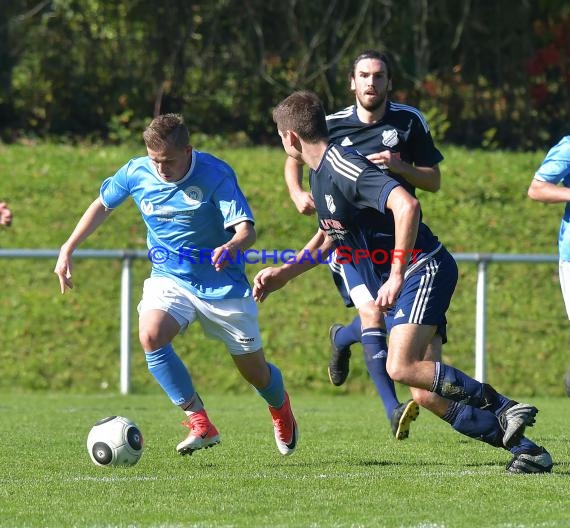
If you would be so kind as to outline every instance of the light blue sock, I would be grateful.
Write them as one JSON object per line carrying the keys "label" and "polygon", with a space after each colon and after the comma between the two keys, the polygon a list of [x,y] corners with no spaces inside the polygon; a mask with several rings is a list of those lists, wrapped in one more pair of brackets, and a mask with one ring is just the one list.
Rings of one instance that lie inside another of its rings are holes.
{"label": "light blue sock", "polygon": [[156,350],[145,353],[148,369],[174,404],[180,406],[191,401],[195,394],[195,391],[190,374],[185,366],[174,350],[170,343],[165,346]]}
{"label": "light blue sock", "polygon": [[280,408],[285,401],[285,392],[283,380],[281,372],[276,366],[270,363],[267,363],[270,373],[270,381],[268,386],[263,389],[256,389],[259,395],[267,402],[269,406],[276,408]]}

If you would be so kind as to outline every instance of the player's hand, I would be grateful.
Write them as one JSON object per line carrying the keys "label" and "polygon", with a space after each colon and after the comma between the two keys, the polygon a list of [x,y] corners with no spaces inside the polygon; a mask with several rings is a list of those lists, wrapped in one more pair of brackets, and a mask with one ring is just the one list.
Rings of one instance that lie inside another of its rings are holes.
{"label": "player's hand", "polygon": [[229,243],[218,247],[213,250],[212,254],[211,261],[216,271],[221,271],[230,264],[236,262],[237,254],[237,249]]}
{"label": "player's hand", "polygon": [[298,211],[302,214],[307,215],[311,215],[315,213],[315,206],[312,194],[306,191],[300,191],[290,195]]}
{"label": "player's hand", "polygon": [[396,302],[404,282],[404,275],[391,273],[387,280],[382,285],[378,291],[378,294],[374,304],[382,311],[385,311],[392,307]]}
{"label": "player's hand", "polygon": [[71,256],[61,250],[54,271],[54,273],[58,276],[60,285],[60,290],[63,295],[66,288],[73,289],[72,274],[72,261]]}
{"label": "player's hand", "polygon": [[288,280],[281,271],[281,268],[273,267],[265,268],[256,274],[253,281],[253,297],[256,302],[263,302],[271,292],[275,291],[283,287],[288,281]]}
{"label": "player's hand", "polygon": [[397,172],[398,163],[401,161],[400,152],[392,152],[389,150],[384,150],[384,151],[374,153],[365,157],[375,164],[385,167]]}
{"label": "player's hand", "polygon": [[5,202],[0,202],[0,226],[10,226],[12,222],[12,213],[8,206]]}

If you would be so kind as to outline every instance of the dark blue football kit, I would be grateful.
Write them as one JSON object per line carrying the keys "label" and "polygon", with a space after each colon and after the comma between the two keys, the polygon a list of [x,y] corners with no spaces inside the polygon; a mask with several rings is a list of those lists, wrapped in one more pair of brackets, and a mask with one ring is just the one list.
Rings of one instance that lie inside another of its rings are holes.
{"label": "dark blue football kit", "polygon": [[[408,105],[387,101],[386,110],[382,118],[372,123],[364,123],[358,118],[356,104],[326,116],[329,133],[329,142],[354,149],[364,156],[387,150],[398,155],[402,161],[421,167],[433,167],[443,160],[442,154],[435,146],[426,120],[418,109]],[[353,301],[346,286],[347,277],[350,283],[352,271],[348,267],[342,268],[339,262],[332,261],[330,267],[334,281],[346,307],[354,306]],[[398,180],[401,185],[415,197],[415,187],[404,179],[390,172],[389,167],[378,165]]]}
{"label": "dark blue football kit", "polygon": [[[353,258],[366,252],[370,256],[394,250],[395,228],[393,213],[385,207],[389,194],[402,183],[352,149],[329,143],[319,166],[310,172],[310,183],[320,227],[332,240],[338,254],[352,257],[352,263],[340,266],[351,273],[346,283],[356,306],[376,298],[377,290],[390,273],[391,259]],[[402,289],[394,305],[384,316],[388,331],[398,324],[435,325],[445,341],[446,313],[458,279],[458,272],[455,260],[428,227],[420,221],[412,259],[406,272]],[[504,430],[498,418],[516,403],[497,392],[488,385],[480,383],[452,366],[436,361],[435,377],[431,391],[451,401],[448,411],[441,417],[460,433],[498,447],[506,447],[515,455],[514,460],[523,453],[533,453],[543,449],[522,435],[513,436],[507,443],[504,439]],[[381,351],[381,330],[376,328],[363,328],[362,333],[363,350]]]}
{"label": "dark blue football kit", "polygon": [[395,187],[403,185],[403,180],[398,180],[363,157],[357,151],[330,143],[318,168],[310,173],[311,190],[319,219],[319,226],[333,239],[337,252],[335,258],[339,265],[339,274],[356,307],[376,298],[377,291],[389,274],[393,258],[405,258],[410,261],[402,291],[395,305],[386,315],[387,330],[397,324],[412,323],[438,326],[441,334],[445,337],[446,312],[457,281],[457,266],[452,257],[424,223],[420,222],[413,255],[394,255],[395,231],[393,213],[385,208],[388,196]]}

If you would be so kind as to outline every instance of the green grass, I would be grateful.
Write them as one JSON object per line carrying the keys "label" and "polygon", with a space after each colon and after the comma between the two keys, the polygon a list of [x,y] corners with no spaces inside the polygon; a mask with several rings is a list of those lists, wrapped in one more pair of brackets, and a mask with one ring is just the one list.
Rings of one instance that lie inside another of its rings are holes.
{"label": "green grass", "polygon": [[[0,308],[4,346],[0,350],[0,386],[106,393],[119,386],[119,300],[121,265],[118,261],[76,260],[74,276],[76,287],[70,295],[60,296],[52,260],[2,260]],[[426,221],[452,252],[555,253],[558,229],[563,207],[535,203],[526,198],[526,189],[544,153],[513,153],[473,151],[444,146],[443,187],[437,194],[420,193]],[[507,394],[563,396],[563,374],[569,366],[570,334],[561,296],[556,264],[493,264],[489,266],[487,342],[489,382]],[[10,200],[15,213],[13,228],[0,230],[0,248],[58,248],[67,237],[86,207],[97,195],[101,181],[131,157],[143,153],[142,147],[76,147],[44,144],[0,146],[1,197]],[[326,372],[328,351],[327,330],[332,321],[348,322],[354,313],[343,307],[326,269],[319,269],[297,279],[260,306],[260,320],[267,356],[282,368],[290,387],[331,394]],[[299,249],[316,229],[315,219],[297,214],[287,194],[282,175],[284,155],[280,149],[256,148],[236,150],[212,150],[235,166],[242,187],[251,204],[257,220],[258,249]],[[444,347],[445,360],[472,374],[474,369],[476,265],[460,262],[460,279],[448,316],[449,344]],[[178,352],[190,367],[198,385],[238,393],[245,389],[220,344],[205,338],[197,326],[174,342]],[[145,232],[135,207],[128,201],[81,247],[96,249],[145,248]],[[138,345],[136,324],[132,324],[133,389],[141,394],[155,388]],[[344,393],[375,394],[356,346],[350,381],[340,391]],[[147,261],[134,262],[132,309],[136,308],[143,281],[150,269]],[[247,268],[251,278],[260,267],[256,265]]]}
{"label": "green grass", "polygon": [[[541,408],[535,428],[527,430],[532,438],[549,449],[556,463],[551,475],[510,475],[503,469],[511,454],[458,435],[446,424],[424,410],[414,425],[408,441],[394,441],[378,400],[362,395],[333,397],[298,391],[290,396],[301,430],[300,445],[292,457],[281,457],[275,448],[270,417],[262,401],[252,393],[234,396],[206,391],[202,394],[223,439],[220,445],[184,458],[177,456],[175,446],[186,432],[179,424],[181,413],[160,393],[132,396],[13,392],[1,394],[0,447],[0,527],[268,527],[326,527],[521,528],[568,527],[570,520],[570,447],[567,440],[567,400],[560,398],[536,398],[533,402]],[[131,468],[100,468],[91,463],[84,444],[91,424],[109,414],[127,415],[139,425],[145,438],[145,450],[139,464]]]}

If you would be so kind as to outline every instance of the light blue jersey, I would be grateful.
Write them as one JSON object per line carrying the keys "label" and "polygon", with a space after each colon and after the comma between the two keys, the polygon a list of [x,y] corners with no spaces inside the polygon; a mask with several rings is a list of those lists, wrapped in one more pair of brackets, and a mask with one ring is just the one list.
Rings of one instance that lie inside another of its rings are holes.
{"label": "light blue jersey", "polygon": [[243,194],[238,185],[235,173],[227,163],[209,154],[193,150],[190,170],[181,180],[171,183],[160,178],[148,156],[132,159],[101,185],[100,198],[105,207],[113,209],[120,205],[130,195],[136,204],[147,227],[147,244],[152,265],[152,276],[168,276],[200,298],[207,299],[241,298],[251,295],[250,286],[246,277],[243,262],[232,262],[221,271],[216,271],[210,261],[211,251],[227,242],[233,235],[232,226],[244,221],[253,221],[253,215]]}
{"label": "light blue jersey", "polygon": [[[560,142],[550,149],[534,177],[538,180],[554,184],[562,183],[564,187],[570,188],[570,136],[564,136]],[[567,202],[559,233],[559,259],[570,262],[570,202]]]}

